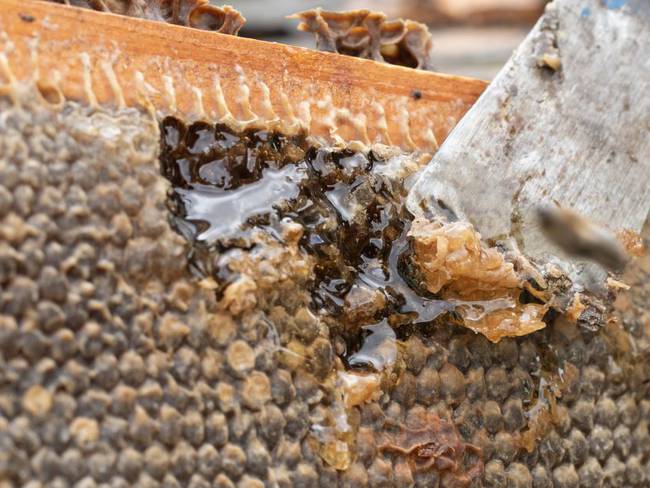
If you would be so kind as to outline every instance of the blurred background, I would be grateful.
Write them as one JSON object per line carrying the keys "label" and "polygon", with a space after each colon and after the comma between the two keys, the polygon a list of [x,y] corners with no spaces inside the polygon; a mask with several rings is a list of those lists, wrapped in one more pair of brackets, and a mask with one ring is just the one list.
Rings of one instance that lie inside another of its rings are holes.
{"label": "blurred background", "polygon": [[[488,80],[493,77],[541,14],[546,0],[320,0],[231,0],[226,2],[237,8],[247,19],[247,24],[239,35],[309,47],[314,47],[313,36],[296,31],[297,21],[284,18],[292,13],[320,6],[327,10],[344,10],[364,8],[383,11],[391,18],[406,18],[426,23],[432,32],[434,43],[433,59],[437,71],[476,77]],[[216,5],[223,2],[212,0]]]}

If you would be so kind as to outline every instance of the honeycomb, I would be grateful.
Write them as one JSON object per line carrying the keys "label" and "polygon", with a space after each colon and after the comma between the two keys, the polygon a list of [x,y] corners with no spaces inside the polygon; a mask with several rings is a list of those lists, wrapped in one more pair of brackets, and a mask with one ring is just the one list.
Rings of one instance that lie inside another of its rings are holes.
{"label": "honeycomb", "polygon": [[237,10],[227,5],[220,7],[210,4],[209,0],[58,0],[49,0],[49,1],[128,16],[177,24],[199,29],[213,31],[224,34],[236,35],[244,25],[246,20]]}
{"label": "honeycomb", "polygon": [[647,256],[620,279],[632,287],[617,296],[618,314],[592,328],[552,310],[543,316],[545,327],[526,335],[493,342],[458,323],[462,318],[446,299],[422,288],[408,255],[410,223],[401,201],[420,163],[411,156],[384,149],[363,153],[309,146],[305,138],[259,130],[237,133],[222,125],[166,119],[158,121],[137,110],[93,109],[70,102],[55,110],[30,97],[17,101],[0,99],[0,480],[4,486],[187,486],[196,487],[467,486],[510,487],[647,486],[650,481],[650,320],[647,310],[650,270]]}
{"label": "honeycomb", "polygon": [[340,12],[324,11],[319,7],[292,15],[290,18],[301,20],[298,26],[299,31],[310,32],[315,36],[317,49],[418,69],[432,69],[431,52],[433,46],[432,37],[426,25],[416,21],[399,19],[389,21],[384,13],[363,9]]}

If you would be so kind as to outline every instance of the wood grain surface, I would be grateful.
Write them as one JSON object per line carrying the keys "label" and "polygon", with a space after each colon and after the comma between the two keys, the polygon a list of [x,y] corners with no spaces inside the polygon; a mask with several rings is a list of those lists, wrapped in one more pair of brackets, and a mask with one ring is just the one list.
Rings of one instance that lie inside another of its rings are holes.
{"label": "wood grain surface", "polygon": [[178,113],[187,118],[220,119],[246,124],[278,124],[287,128],[305,125],[312,135],[333,141],[394,144],[406,149],[434,150],[486,87],[485,81],[420,71],[296,47],[223,35],[166,24],[31,0],[0,0],[0,82],[33,78],[46,96],[56,103],[60,97],[92,103],[132,106],[151,105],[160,113]]}

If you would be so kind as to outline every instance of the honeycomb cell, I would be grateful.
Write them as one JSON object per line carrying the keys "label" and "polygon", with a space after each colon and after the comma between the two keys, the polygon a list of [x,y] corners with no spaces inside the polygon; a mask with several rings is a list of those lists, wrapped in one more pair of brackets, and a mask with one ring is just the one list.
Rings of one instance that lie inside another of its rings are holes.
{"label": "honeycomb cell", "polygon": [[[610,326],[591,331],[545,319],[545,327],[531,335],[492,342],[463,327],[449,301],[424,289],[408,255],[410,219],[403,206],[404,182],[420,165],[412,156],[372,149],[368,152],[315,146],[305,135],[286,136],[269,129],[240,130],[203,121],[191,124],[173,119],[158,121],[136,110],[91,109],[68,101],[60,112],[26,99],[20,106],[1,97],[0,158],[0,414],[1,471],[11,485],[86,486],[396,486],[644,486],[648,479],[650,403],[644,385],[649,342],[636,310],[648,301],[642,285],[626,299],[633,308],[620,315],[618,337]],[[211,222],[187,217],[188,191],[203,191],[220,204],[226,192],[271,188],[277,183],[293,197],[276,200],[238,223],[237,232],[203,246],[199,238]],[[338,373],[375,378],[371,394],[341,386]],[[361,362],[359,353],[378,329],[385,331],[373,353]],[[453,445],[438,462],[432,462],[432,450]],[[96,134],[99,129],[120,135],[111,143]],[[348,468],[337,470],[327,460],[344,459]],[[401,442],[396,450],[386,449],[387,436]],[[324,445],[341,456],[323,457]]]}

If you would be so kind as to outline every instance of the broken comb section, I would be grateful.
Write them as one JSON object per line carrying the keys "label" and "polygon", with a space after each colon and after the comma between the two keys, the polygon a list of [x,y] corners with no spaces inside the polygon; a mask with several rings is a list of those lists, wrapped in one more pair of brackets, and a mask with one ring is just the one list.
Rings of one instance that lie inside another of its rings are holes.
{"label": "broken comb section", "polygon": [[[32,80],[51,103],[74,100],[89,104],[147,108],[159,116],[173,115],[188,121],[199,120],[225,124],[236,130],[259,128],[280,131],[287,134],[307,133],[317,142],[361,148],[377,143],[394,146],[410,151],[433,152],[487,85],[482,81],[409,69],[346,56],[248,39],[139,18],[127,17],[48,2],[3,0],[0,12],[0,90],[8,94],[19,81]],[[147,8],[160,7],[160,13],[190,25],[232,32],[236,31],[237,21],[222,7],[224,18],[214,16],[214,7],[202,2],[181,2],[179,12],[161,9],[167,2],[146,2]]]}
{"label": "broken comb section", "polygon": [[364,9],[341,12],[330,12],[317,8],[297,13],[288,18],[301,20],[297,30],[314,33],[318,49],[334,52],[412,68],[430,70],[431,66],[430,57],[433,44],[431,35],[425,24],[409,20],[400,20],[387,21],[385,14]]}
{"label": "broken comb section", "polygon": [[127,16],[159,21],[227,34],[236,35],[245,23],[246,19],[235,9],[228,5],[220,7],[210,4],[209,0],[65,0],[61,1],[55,0],[48,0],[55,3],[59,3]]}

